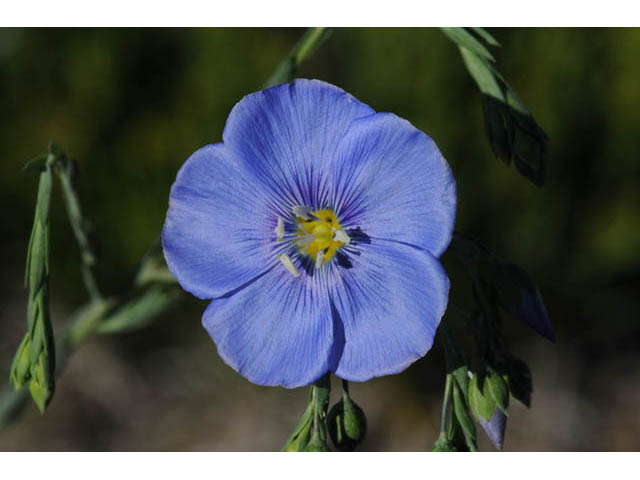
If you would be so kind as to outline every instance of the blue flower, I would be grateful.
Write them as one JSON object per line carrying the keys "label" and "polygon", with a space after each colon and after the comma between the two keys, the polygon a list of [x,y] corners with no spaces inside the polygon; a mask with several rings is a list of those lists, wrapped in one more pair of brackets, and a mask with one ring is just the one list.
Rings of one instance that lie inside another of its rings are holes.
{"label": "blue flower", "polygon": [[245,96],[230,112],[223,134],[223,142],[203,147],[190,156],[180,170],[172,187],[162,238],[167,265],[184,289],[200,298],[212,300],[203,315],[203,323],[226,363],[255,384],[294,387],[310,384],[330,370],[343,379],[358,381],[400,372],[429,351],[437,326],[447,306],[449,281],[438,259],[450,242],[455,216],[455,183],[449,167],[431,138],[394,114],[378,113],[342,90],[322,81],[301,79]]}

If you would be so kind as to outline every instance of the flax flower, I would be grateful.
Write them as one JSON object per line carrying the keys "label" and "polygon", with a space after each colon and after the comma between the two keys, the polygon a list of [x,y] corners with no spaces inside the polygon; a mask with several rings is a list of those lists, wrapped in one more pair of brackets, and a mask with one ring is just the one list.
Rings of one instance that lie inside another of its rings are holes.
{"label": "flax flower", "polygon": [[180,170],[172,187],[162,238],[164,251],[169,268],[185,290],[200,298],[212,300],[203,315],[203,323],[225,362],[255,384],[294,387],[310,384],[329,371],[346,380],[360,381],[400,372],[428,352],[448,300],[449,280],[438,259],[450,242],[455,216],[455,183],[449,167],[431,138],[404,120],[390,113],[379,113],[342,90],[322,81],[301,79],[245,96],[230,112],[223,134],[223,142],[202,147],[190,156]]}

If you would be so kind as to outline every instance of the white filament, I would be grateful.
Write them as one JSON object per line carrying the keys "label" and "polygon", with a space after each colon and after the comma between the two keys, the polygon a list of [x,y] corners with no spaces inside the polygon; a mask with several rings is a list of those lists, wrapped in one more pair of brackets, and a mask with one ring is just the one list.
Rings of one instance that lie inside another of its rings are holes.
{"label": "white filament", "polygon": [[278,216],[277,225],[274,229],[278,241],[282,241],[285,232],[284,229],[284,222],[282,218]]}
{"label": "white filament", "polygon": [[290,258],[287,254],[281,254],[276,256],[282,263],[285,267],[293,276],[297,278],[300,275],[298,270]]}
{"label": "white filament", "polygon": [[323,250],[319,250],[316,255],[315,266],[316,270],[317,269],[321,268],[324,262],[324,252]]}

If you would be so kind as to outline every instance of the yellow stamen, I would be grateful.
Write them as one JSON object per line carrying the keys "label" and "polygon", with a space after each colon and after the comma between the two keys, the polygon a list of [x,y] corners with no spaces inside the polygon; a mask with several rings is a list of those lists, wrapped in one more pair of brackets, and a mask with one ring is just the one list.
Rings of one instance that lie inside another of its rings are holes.
{"label": "yellow stamen", "polygon": [[341,246],[349,243],[349,238],[342,228],[336,216],[332,210],[328,209],[322,209],[315,211],[309,211],[305,217],[296,215],[296,221],[298,225],[297,232],[298,237],[296,242],[301,252],[311,257],[314,261],[317,269],[330,260]]}

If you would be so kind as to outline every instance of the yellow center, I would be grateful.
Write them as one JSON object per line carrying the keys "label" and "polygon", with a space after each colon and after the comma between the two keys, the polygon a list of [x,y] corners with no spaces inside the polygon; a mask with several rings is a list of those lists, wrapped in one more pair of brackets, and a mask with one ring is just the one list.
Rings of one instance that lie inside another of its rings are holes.
{"label": "yellow center", "polygon": [[337,230],[341,230],[342,228],[333,212],[329,208],[310,212],[309,218],[296,217],[298,237],[296,241],[300,251],[310,256],[315,262],[318,252],[322,251],[324,263],[328,262],[336,252],[344,243],[334,239]]}

